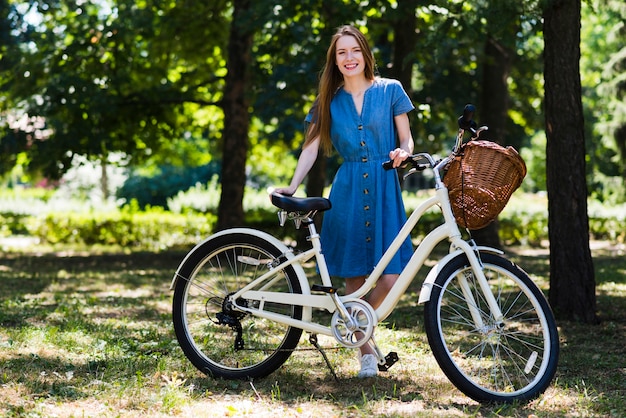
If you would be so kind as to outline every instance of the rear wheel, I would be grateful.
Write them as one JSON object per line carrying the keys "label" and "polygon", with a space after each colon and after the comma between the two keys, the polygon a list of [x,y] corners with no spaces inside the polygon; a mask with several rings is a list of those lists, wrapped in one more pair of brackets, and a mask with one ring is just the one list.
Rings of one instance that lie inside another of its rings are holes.
{"label": "rear wheel", "polygon": [[[241,233],[233,233],[212,238],[193,250],[179,268],[173,299],[173,324],[178,341],[186,357],[200,370],[208,375],[232,379],[246,379],[263,377],[278,369],[288,358],[299,341],[302,330],[265,319],[238,310],[230,300],[230,296],[273,268],[282,253],[274,244],[258,236]],[[276,270],[264,290],[287,293],[302,293],[296,273],[291,266],[281,270]],[[257,310],[282,314],[297,319],[302,319],[302,306],[279,303],[237,300],[236,305]]]}
{"label": "rear wheel", "polygon": [[425,328],[431,348],[441,368],[454,385],[467,395],[477,401],[504,402],[532,399],[544,392],[554,377],[558,361],[559,347],[557,327],[551,310],[544,296],[524,271],[506,259],[490,253],[481,253],[486,278],[504,317],[502,322],[497,322],[491,312],[466,256],[460,254],[444,267],[435,280],[430,299],[425,306]]}

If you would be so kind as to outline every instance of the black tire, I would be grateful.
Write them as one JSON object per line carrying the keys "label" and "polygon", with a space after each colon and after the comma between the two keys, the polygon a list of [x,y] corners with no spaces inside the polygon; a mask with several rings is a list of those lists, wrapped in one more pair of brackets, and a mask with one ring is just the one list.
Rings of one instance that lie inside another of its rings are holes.
{"label": "black tire", "polygon": [[[280,367],[289,357],[299,341],[303,330],[280,324],[233,309],[224,303],[226,298],[269,270],[269,264],[281,256],[282,251],[270,242],[254,235],[242,233],[231,233],[211,239],[192,250],[179,269],[173,297],[173,323],[177,339],[186,357],[201,371],[210,376],[231,379],[243,379],[260,378],[268,375]],[[277,270],[271,290],[301,294],[301,288],[296,273],[291,266],[282,270]],[[239,305],[284,314],[297,319],[302,319],[302,306],[266,302],[261,308],[258,302],[248,301],[238,301]]]}
{"label": "black tire", "polygon": [[[492,253],[480,253],[488,282],[504,316],[503,324],[500,328],[492,316],[478,284],[474,280],[473,273],[466,256],[462,254],[454,258],[444,267],[435,280],[430,299],[425,306],[425,328],[432,351],[439,365],[451,382],[466,395],[479,402],[502,402],[525,401],[535,398],[546,390],[555,375],[559,353],[559,340],[555,319],[545,297],[524,271],[506,259]],[[485,327],[481,330],[476,328],[460,285],[465,278]]]}

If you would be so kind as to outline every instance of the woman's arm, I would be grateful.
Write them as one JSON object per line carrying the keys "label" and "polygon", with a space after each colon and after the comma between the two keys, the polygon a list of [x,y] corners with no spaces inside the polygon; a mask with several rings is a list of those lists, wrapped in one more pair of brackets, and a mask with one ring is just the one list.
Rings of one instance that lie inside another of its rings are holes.
{"label": "woman's arm", "polygon": [[413,153],[414,147],[414,141],[411,134],[409,119],[407,113],[403,113],[394,117],[394,121],[399,141],[399,147],[393,150],[389,153],[389,157],[393,162],[393,167],[399,167],[402,163],[407,158]]}
{"label": "woman's arm", "polygon": [[317,158],[319,150],[320,138],[318,137],[303,148],[300,156],[291,182],[289,187],[275,189],[273,192],[290,196],[293,195],[308,173],[315,162]]}

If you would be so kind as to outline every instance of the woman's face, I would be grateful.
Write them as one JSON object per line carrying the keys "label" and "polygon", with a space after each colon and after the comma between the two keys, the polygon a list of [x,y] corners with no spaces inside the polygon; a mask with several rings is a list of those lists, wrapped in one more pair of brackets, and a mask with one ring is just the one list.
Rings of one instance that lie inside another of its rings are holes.
{"label": "woman's face", "polygon": [[362,50],[357,41],[353,36],[345,35],[339,38],[336,43],[335,56],[337,66],[344,77],[352,77],[364,74],[365,67],[365,63]]}

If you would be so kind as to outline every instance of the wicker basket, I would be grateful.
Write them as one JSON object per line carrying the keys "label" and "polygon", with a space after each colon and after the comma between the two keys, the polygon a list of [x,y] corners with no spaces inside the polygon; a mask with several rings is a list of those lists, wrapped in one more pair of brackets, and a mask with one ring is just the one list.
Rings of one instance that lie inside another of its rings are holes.
{"label": "wicker basket", "polygon": [[461,152],[449,165],[443,180],[448,189],[453,212],[457,222],[460,226],[472,230],[483,228],[493,221],[504,208],[513,193],[520,185],[526,174],[526,165],[515,149],[511,147],[503,147],[493,142],[484,140],[475,140],[464,144]]}

